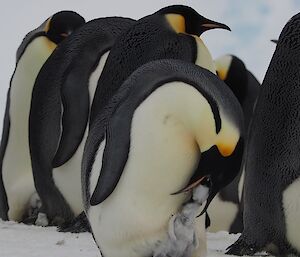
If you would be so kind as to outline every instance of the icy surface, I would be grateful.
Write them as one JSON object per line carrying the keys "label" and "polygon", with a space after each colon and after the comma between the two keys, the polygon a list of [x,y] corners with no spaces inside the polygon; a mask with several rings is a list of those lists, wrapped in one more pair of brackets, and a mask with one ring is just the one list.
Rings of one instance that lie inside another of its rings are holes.
{"label": "icy surface", "polygon": [[[54,227],[46,228],[34,226],[29,226],[12,222],[6,222],[0,221],[0,257],[101,257],[90,233],[75,234],[67,233],[58,233]],[[226,232],[220,232],[216,233],[207,233],[208,245],[208,257],[230,256],[224,254],[226,247],[233,243],[237,239],[239,235],[230,235]]]}

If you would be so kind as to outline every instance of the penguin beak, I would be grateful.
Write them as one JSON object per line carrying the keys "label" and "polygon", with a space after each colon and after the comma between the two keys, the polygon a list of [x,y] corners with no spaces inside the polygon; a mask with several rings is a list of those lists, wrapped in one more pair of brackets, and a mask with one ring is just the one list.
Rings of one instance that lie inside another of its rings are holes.
{"label": "penguin beak", "polygon": [[230,31],[232,30],[226,25],[225,24],[214,21],[204,18],[198,26],[200,26],[199,27],[196,32],[196,35],[200,36],[203,33],[208,30],[215,29],[224,29]]}
{"label": "penguin beak", "polygon": [[208,21],[207,23],[203,23],[201,26],[204,30],[204,31],[212,29],[217,29],[217,28],[221,29],[225,29],[226,30],[231,31],[231,30],[227,25],[213,21],[209,20]]}
{"label": "penguin beak", "polygon": [[187,186],[182,189],[181,189],[176,192],[171,194],[171,195],[175,195],[183,193],[187,193],[191,191],[203,182],[209,178],[209,176],[204,176],[202,177],[201,177],[195,181],[190,182]]}
{"label": "penguin beak", "polygon": [[271,39],[273,40],[270,41],[276,44],[278,43],[278,40]]}

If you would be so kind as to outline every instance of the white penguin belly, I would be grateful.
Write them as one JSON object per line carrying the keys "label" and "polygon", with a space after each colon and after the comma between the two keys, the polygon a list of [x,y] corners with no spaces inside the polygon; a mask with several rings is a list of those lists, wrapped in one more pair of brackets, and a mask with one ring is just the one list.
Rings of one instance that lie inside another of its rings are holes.
{"label": "white penguin belly", "polygon": [[[131,134],[131,146],[127,162],[121,177],[113,193],[103,202],[96,206],[91,206],[88,212],[89,220],[96,240],[105,257],[143,257],[152,256],[154,250],[160,242],[166,239],[168,223],[173,214],[179,211],[183,203],[191,195],[170,195],[186,185],[194,170],[199,160],[199,149],[193,132],[195,128],[186,127],[186,109],[193,112],[199,119],[204,118],[206,110],[210,108],[207,102],[200,93],[190,86],[174,82],[176,85],[163,86],[150,95],[136,110],[132,121]],[[99,148],[93,167],[90,179],[90,192],[92,196],[101,169],[104,144],[102,143]],[[206,252],[206,245],[204,223],[203,217],[200,217],[197,227],[200,246],[193,256],[203,256]]]}
{"label": "white penguin belly", "polygon": [[300,178],[299,178],[293,182],[283,193],[283,203],[285,219],[286,229],[286,236],[289,243],[299,252],[300,252]]}
{"label": "white penguin belly", "polygon": [[236,216],[238,212],[238,206],[232,202],[224,201],[220,198],[219,194],[218,194],[211,203],[208,209],[208,214],[210,218],[211,222],[211,226],[209,227],[209,231],[211,232],[224,231],[229,231],[230,227]]}
{"label": "white penguin belly", "polygon": [[[84,147],[88,133],[88,127],[76,152],[68,162],[61,166],[57,168],[53,169],[53,177],[55,184],[64,197],[74,213],[76,215],[80,214],[83,210],[83,205],[81,179],[81,164]],[[100,76],[104,67],[107,58],[109,53],[108,50],[100,59],[97,67],[91,75],[89,81],[89,87],[90,105],[91,105],[97,85]]]}
{"label": "white penguin belly", "polygon": [[[223,201],[220,197],[218,193],[217,195],[211,203],[208,209],[208,213],[211,220],[211,226],[207,229],[211,232],[224,231],[229,231],[230,227],[237,215],[239,206],[233,202]],[[242,172],[238,185],[238,190],[239,204],[241,204],[244,181],[245,170],[244,166]]]}
{"label": "white penguin belly", "polygon": [[2,170],[4,186],[7,194],[9,209],[8,215],[9,219],[19,221],[22,217],[27,206],[31,196],[35,191],[33,179],[29,149],[29,135],[28,126],[32,92],[35,80],[42,66],[55,48],[55,44],[51,43],[46,37],[38,37],[30,43],[19,61],[11,83],[9,116],[10,118],[10,128],[8,141],[4,157]]}

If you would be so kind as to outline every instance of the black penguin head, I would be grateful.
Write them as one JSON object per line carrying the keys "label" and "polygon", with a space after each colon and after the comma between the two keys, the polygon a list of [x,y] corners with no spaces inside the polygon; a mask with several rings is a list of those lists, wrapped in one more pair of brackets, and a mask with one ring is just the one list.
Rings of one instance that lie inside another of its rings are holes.
{"label": "black penguin head", "polygon": [[211,29],[220,28],[230,30],[230,29],[227,25],[217,22],[208,19],[202,16],[193,9],[187,6],[179,5],[169,6],[161,9],[157,13],[165,15],[167,20],[173,29],[178,33],[186,33],[199,36],[204,32]]}
{"label": "black penguin head", "polygon": [[244,140],[241,136],[234,149],[222,149],[220,145],[215,145],[208,150],[202,153],[198,166],[194,174],[190,180],[187,186],[177,192],[173,193],[173,195],[185,192],[189,192],[200,184],[205,186],[209,188],[209,194],[207,199],[206,204],[199,216],[205,213],[209,205],[218,192],[224,187],[226,186],[236,177],[240,170],[242,162],[243,157],[244,145]]}
{"label": "black penguin head", "polygon": [[50,40],[56,44],[60,43],[62,40],[76,29],[85,23],[85,21],[83,17],[76,13],[71,11],[62,11],[55,14],[42,23],[39,27],[29,32],[24,38],[22,42],[17,50],[16,57],[16,62],[18,62],[25,50],[28,45],[36,38],[42,36],[46,36]]}
{"label": "black penguin head", "polygon": [[55,14],[50,18],[48,20],[45,27],[45,31],[48,38],[53,42],[57,44],[59,43],[68,36],[76,29],[84,24],[85,22],[84,18],[75,12],[71,11],[62,11]]}
{"label": "black penguin head", "polygon": [[215,60],[216,71],[219,78],[223,80],[229,87],[232,91],[241,105],[244,101],[246,96],[246,92],[248,80],[248,72],[244,63],[237,57],[233,55],[225,55]]}

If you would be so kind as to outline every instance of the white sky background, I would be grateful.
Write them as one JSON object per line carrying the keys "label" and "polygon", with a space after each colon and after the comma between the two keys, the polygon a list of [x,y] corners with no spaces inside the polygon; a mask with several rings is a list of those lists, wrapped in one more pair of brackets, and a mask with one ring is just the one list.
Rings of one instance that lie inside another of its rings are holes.
{"label": "white sky background", "polygon": [[154,12],[164,6],[175,4],[184,4],[192,7],[205,17],[227,24],[232,30],[232,32],[221,30],[212,30],[204,33],[202,37],[214,58],[227,53],[231,53],[236,55],[244,61],[248,69],[253,72],[258,79],[262,81],[275,48],[275,45],[270,40],[278,37],[282,28],[289,18],[300,11],[300,0],[185,0],[150,0],[146,1],[140,0],[110,0],[106,1],[100,0],[54,0],[48,1],[26,0],[2,0],[1,6],[0,25],[0,121],[0,128],[2,125],[2,119],[5,107],[6,97],[6,93],[9,85],[9,81],[14,69],[15,63],[15,56],[16,50],[26,33],[40,25],[45,19],[54,13],[61,10],[74,10],[81,14],[87,21],[94,18],[110,16],[118,16],[131,17],[137,19]]}

